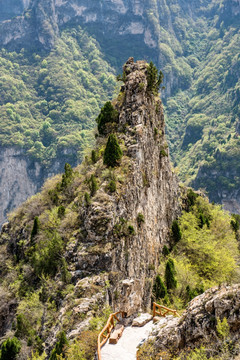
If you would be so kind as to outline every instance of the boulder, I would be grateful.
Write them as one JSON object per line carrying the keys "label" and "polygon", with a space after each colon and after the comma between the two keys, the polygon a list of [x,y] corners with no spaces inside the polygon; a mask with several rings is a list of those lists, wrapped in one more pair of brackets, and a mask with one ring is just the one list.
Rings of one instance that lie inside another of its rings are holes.
{"label": "boulder", "polygon": [[141,327],[145,325],[147,323],[152,320],[152,315],[148,314],[149,313],[145,313],[143,314],[142,314],[133,320],[132,326]]}

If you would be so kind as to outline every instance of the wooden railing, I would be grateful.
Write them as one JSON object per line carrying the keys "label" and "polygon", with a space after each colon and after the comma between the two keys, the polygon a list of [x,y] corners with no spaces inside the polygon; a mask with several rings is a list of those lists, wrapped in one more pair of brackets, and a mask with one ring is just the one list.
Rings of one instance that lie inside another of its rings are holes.
{"label": "wooden railing", "polygon": [[153,317],[157,316],[156,315],[164,317],[170,313],[172,313],[177,316],[180,316],[176,310],[173,310],[166,307],[158,304],[154,302],[153,305]]}
{"label": "wooden railing", "polygon": [[110,334],[115,325],[114,322],[115,319],[118,323],[120,321],[119,317],[116,315],[121,315],[122,319],[123,318],[125,317],[125,313],[121,311],[117,311],[119,312],[113,313],[110,315],[106,324],[98,336],[98,349],[97,347],[98,360],[101,360],[101,348],[107,341],[110,336]]}

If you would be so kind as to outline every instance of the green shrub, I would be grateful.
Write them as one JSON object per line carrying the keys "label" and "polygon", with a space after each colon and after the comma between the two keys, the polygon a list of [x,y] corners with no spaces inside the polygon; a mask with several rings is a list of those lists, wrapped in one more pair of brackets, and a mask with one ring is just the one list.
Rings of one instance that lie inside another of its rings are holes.
{"label": "green shrub", "polygon": [[15,360],[17,356],[21,349],[21,345],[19,340],[15,337],[11,338],[9,338],[5,341],[3,343],[1,349],[1,360]]}
{"label": "green shrub", "polygon": [[122,157],[122,151],[118,143],[118,141],[116,135],[110,133],[104,153],[104,164],[108,166],[109,167],[115,167],[119,165]]}
{"label": "green shrub", "polygon": [[145,219],[144,220],[144,215],[142,213],[138,213],[137,218],[137,222],[139,226],[143,223],[144,223]]}
{"label": "green shrub", "polygon": [[29,335],[30,326],[29,322],[26,317],[26,316],[22,314],[18,314],[16,320],[17,320],[16,329],[16,334],[15,332],[16,337],[21,338],[25,337]]}
{"label": "green shrub", "polygon": [[65,258],[62,259],[61,270],[61,278],[63,282],[69,284],[71,280],[71,274],[68,270],[67,262]]}
{"label": "green shrub", "polygon": [[114,192],[116,191],[116,181],[115,180],[111,180],[108,185],[108,187],[109,191],[113,193]]}
{"label": "green shrub", "polygon": [[58,359],[58,355],[61,355],[62,353],[63,357],[66,350],[68,343],[68,339],[67,341],[66,335],[64,331],[61,331],[58,335],[58,339],[57,343],[56,343],[54,348],[51,353],[49,360],[56,360]]}
{"label": "green shrub", "polygon": [[232,229],[233,229],[235,233],[237,233],[240,227],[240,215],[236,214],[232,214],[232,218],[231,223]]}
{"label": "green shrub", "polygon": [[158,95],[158,92],[163,80],[163,73],[160,71],[158,75],[158,70],[152,61],[151,61],[147,69],[147,90],[155,95]]}
{"label": "green shrub", "polygon": [[135,235],[135,230],[133,226],[131,225],[128,226],[128,231],[129,235]]}
{"label": "green shrub", "polygon": [[144,83],[140,82],[142,83],[139,83],[139,90],[141,93],[144,89]]}
{"label": "green shrub", "polygon": [[167,289],[160,276],[158,275],[157,274],[153,287],[153,294],[155,301],[157,301],[161,299],[164,299],[167,295]]}
{"label": "green shrub", "polygon": [[229,326],[228,322],[225,316],[222,321],[218,318],[217,319],[217,325],[216,327],[218,336],[222,339],[224,340],[228,337],[230,329]]}
{"label": "green shrub", "polygon": [[166,245],[164,245],[163,250],[162,252],[165,257],[169,255],[170,253],[170,251]]}
{"label": "green shrub", "polygon": [[30,239],[33,244],[34,237],[38,234],[40,226],[40,222],[38,217],[36,216],[34,219],[33,227],[31,233]]}
{"label": "green shrub", "polygon": [[90,196],[88,192],[85,192],[84,197],[86,207],[87,205],[88,207],[91,203],[91,200]]}
{"label": "green shrub", "polygon": [[91,159],[94,165],[97,161],[98,159],[98,158],[97,154],[95,150],[92,150],[91,155]]}
{"label": "green shrub", "polygon": [[96,179],[97,178],[93,175],[91,175],[89,183],[90,193],[90,194],[92,197],[96,194],[98,187]]}
{"label": "green shrub", "polygon": [[174,220],[172,224],[171,231],[172,229],[172,236],[175,243],[179,242],[181,240],[182,236],[182,235],[179,224],[177,220]]}
{"label": "green shrub", "polygon": [[116,122],[118,118],[118,112],[112,105],[110,101],[109,101],[107,102],[106,102],[96,120],[98,127],[99,134],[104,135],[106,132],[106,124]]}
{"label": "green shrub", "polygon": [[174,265],[174,261],[172,259],[168,259],[167,264],[166,262],[165,275],[165,282],[168,290],[171,290],[176,288],[177,286],[177,281],[175,277],[176,273],[175,267]]}
{"label": "green shrub", "polygon": [[48,196],[49,194],[50,199],[54,205],[58,205],[59,201],[59,193],[57,189],[53,189],[48,191]]}
{"label": "green shrub", "polygon": [[160,156],[163,157],[167,157],[168,155],[164,149],[163,149],[161,150],[160,151]]}
{"label": "green shrub", "polygon": [[61,188],[64,189],[70,184],[73,178],[73,172],[72,168],[70,164],[66,163],[64,169],[65,171],[63,175],[62,176]]}
{"label": "green shrub", "polygon": [[193,206],[195,205],[197,197],[198,197],[198,193],[197,195],[192,189],[188,189],[187,196],[187,201],[188,209],[189,209]]}
{"label": "green shrub", "polygon": [[58,207],[58,217],[61,218],[65,215],[66,210],[64,206],[62,205]]}
{"label": "green shrub", "polygon": [[44,241],[39,243],[33,256],[33,264],[35,271],[38,276],[41,276],[42,274],[54,276],[58,270],[62,263],[62,258],[61,258],[63,250],[63,241],[59,234],[55,231],[48,234],[48,239],[44,239]]}

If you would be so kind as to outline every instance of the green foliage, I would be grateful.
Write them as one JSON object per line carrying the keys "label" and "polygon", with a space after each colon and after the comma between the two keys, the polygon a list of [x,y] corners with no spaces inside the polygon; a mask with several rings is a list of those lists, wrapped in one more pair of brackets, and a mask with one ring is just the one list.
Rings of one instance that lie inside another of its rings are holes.
{"label": "green foliage", "polygon": [[110,134],[110,136],[108,138],[107,144],[104,153],[104,158],[103,160],[105,165],[106,165],[109,167],[114,167],[119,166],[121,158],[122,158],[122,151],[118,143],[118,142],[117,138],[115,134]]}
{"label": "green foliage", "polygon": [[66,163],[64,167],[64,171],[65,171],[63,175],[62,176],[61,188],[64,189],[70,184],[73,178],[73,172],[72,168],[70,164]]}
{"label": "green foliage", "polygon": [[91,175],[89,183],[90,193],[90,194],[92,197],[96,194],[98,187],[96,177],[93,175]]}
{"label": "green foliage", "polygon": [[24,314],[18,314],[16,319],[17,321],[16,327],[16,331],[15,336],[19,338],[27,337],[29,334],[30,328],[30,324],[28,320]]}
{"label": "green foliage", "polygon": [[116,79],[117,81],[121,81],[125,83],[126,81],[126,74],[124,70],[122,75],[119,75],[121,74],[117,75]]}
{"label": "green foliage", "polygon": [[65,214],[66,210],[64,206],[62,205],[61,204],[58,208],[58,216],[59,218],[63,218]]}
{"label": "green foliage", "polygon": [[172,229],[172,236],[175,243],[179,242],[181,240],[182,236],[182,235],[179,224],[177,220],[174,220],[172,224],[171,231]]}
{"label": "green foliage", "polygon": [[78,26],[73,29],[64,29],[55,42],[55,46],[49,53],[35,54],[31,55],[24,51],[20,52],[10,52],[4,49],[0,50],[0,116],[1,120],[0,141],[2,145],[17,145],[25,148],[29,156],[44,162],[44,164],[50,164],[52,159],[61,154],[68,148],[73,149],[73,154],[68,156],[70,161],[82,160],[86,146],[92,145],[94,141],[93,129],[95,125],[94,121],[100,109],[113,93],[116,82],[113,69],[109,68],[109,64],[105,60],[97,42]]}
{"label": "green foliage", "polygon": [[237,233],[240,227],[240,215],[236,214],[232,214],[232,218],[231,223],[232,229],[233,229],[235,233]]}
{"label": "green foliage", "polygon": [[170,258],[167,261],[165,271],[165,281],[167,289],[170,290],[175,289],[177,286],[176,273],[174,262],[174,260]]}
{"label": "green foliage", "polygon": [[79,343],[75,340],[68,348],[66,351],[66,359],[69,360],[86,360],[85,353],[80,347]]}
{"label": "green foliage", "polygon": [[135,230],[133,226],[131,225],[128,226],[128,231],[129,235],[135,235]]}
{"label": "green foliage", "polygon": [[28,360],[45,360],[47,356],[47,355],[44,351],[40,356],[38,350],[37,352],[31,354],[31,358],[28,358]]}
{"label": "green foliage", "polygon": [[33,244],[34,238],[37,234],[38,234],[40,226],[40,222],[38,217],[36,216],[34,219],[33,227],[31,233],[30,239]]}
{"label": "green foliage", "polygon": [[52,351],[49,360],[56,360],[58,359],[58,355],[64,355],[66,348],[68,344],[68,339],[67,341],[66,335],[64,331],[62,331],[58,334],[57,339],[58,339],[53,350]]}
{"label": "green foliage", "polygon": [[191,188],[189,190],[188,188],[187,195],[187,208],[190,210],[192,207],[193,206],[195,205],[197,197],[198,197],[198,193],[197,195]]}
{"label": "green foliage", "polygon": [[11,338],[9,338],[2,343],[1,351],[1,355],[0,359],[3,360],[14,360],[17,358],[17,354],[19,353],[21,349],[21,345],[19,340],[15,337]]}
{"label": "green foliage", "polygon": [[153,287],[153,294],[155,301],[159,301],[160,299],[164,299],[167,295],[167,289],[160,276],[158,275],[157,274]]}
{"label": "green foliage", "polygon": [[107,101],[104,106],[101,110],[101,111],[96,120],[98,127],[99,134],[103,135],[106,134],[106,124],[116,122],[118,118],[118,112],[112,105],[110,101]]}
{"label": "green foliage", "polygon": [[158,95],[158,92],[163,80],[163,73],[160,71],[158,74],[158,70],[151,60],[149,66],[148,64],[147,75],[147,90],[155,95]]}
{"label": "green foliage", "polygon": [[145,219],[144,220],[144,215],[142,213],[138,213],[137,218],[137,222],[139,227],[142,223],[144,223]]}
{"label": "green foliage", "polygon": [[227,320],[225,316],[222,321],[218,318],[217,319],[217,325],[216,327],[218,336],[222,339],[224,340],[228,337],[230,329],[229,330],[229,325]]}
{"label": "green foliage", "polygon": [[166,245],[164,245],[163,250],[162,252],[165,257],[169,255],[170,253],[170,251]]}
{"label": "green foliage", "polygon": [[167,152],[163,149],[161,149],[160,152],[160,156],[163,157],[167,157],[168,156]]}
{"label": "green foliage", "polygon": [[112,193],[116,191],[116,180],[112,179],[112,181],[111,179],[108,185],[108,188],[111,193]]}
{"label": "green foliage", "polygon": [[88,192],[85,192],[84,197],[86,207],[87,205],[88,207],[91,203],[91,200],[90,196]]}
{"label": "green foliage", "polygon": [[[196,296],[202,293],[209,288],[224,283],[239,282],[239,264],[238,266],[239,253],[238,244],[236,238],[236,234],[231,225],[232,217],[218,206],[211,204],[207,199],[200,196],[194,197],[189,206],[188,211],[183,213],[178,222],[182,236],[171,251],[171,258],[169,264],[168,251],[161,261],[159,272],[162,277],[165,275],[165,283],[168,289],[171,288],[171,279],[173,284],[173,288],[171,291],[171,297],[172,305],[181,308]],[[172,277],[171,264],[174,260],[175,270]],[[200,215],[208,221],[202,224]],[[168,284],[167,277],[170,278],[170,284]],[[175,283],[174,278],[177,282],[177,287],[175,287]],[[167,266],[169,275],[167,276]]]}
{"label": "green foliage", "polygon": [[46,234],[48,240],[46,243],[45,239],[37,244],[36,245],[36,250],[33,255],[32,260],[35,272],[39,276],[42,274],[54,276],[59,269],[62,263],[62,255],[64,247],[62,238],[60,236],[55,230],[53,233],[50,232]]}
{"label": "green foliage", "polygon": [[98,158],[97,154],[95,150],[92,150],[91,155],[91,159],[94,165],[97,161],[98,159]]}

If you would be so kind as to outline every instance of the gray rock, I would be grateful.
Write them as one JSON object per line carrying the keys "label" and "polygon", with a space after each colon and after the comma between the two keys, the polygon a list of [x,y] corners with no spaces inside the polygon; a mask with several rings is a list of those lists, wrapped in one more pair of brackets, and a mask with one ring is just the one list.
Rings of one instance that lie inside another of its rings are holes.
{"label": "gray rock", "polygon": [[148,322],[152,320],[152,315],[148,314],[149,313],[144,313],[142,314],[133,320],[132,326],[142,327],[143,326]]}

